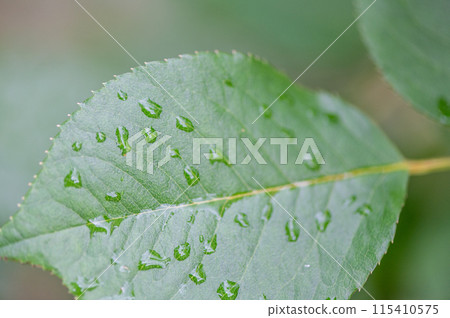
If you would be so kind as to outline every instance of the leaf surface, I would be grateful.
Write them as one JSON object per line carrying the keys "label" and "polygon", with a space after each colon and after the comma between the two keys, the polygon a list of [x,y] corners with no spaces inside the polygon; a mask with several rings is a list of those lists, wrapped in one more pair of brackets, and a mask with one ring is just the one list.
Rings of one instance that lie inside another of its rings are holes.
{"label": "leaf surface", "polygon": [[[446,125],[450,125],[450,92],[449,88],[450,68],[450,20],[448,16],[450,9],[450,2],[445,0],[424,1],[420,0],[378,0],[360,21],[361,29],[367,45],[376,63],[380,67],[387,79],[397,91],[412,103],[418,110],[432,118]],[[371,4],[372,0],[358,0],[358,7],[362,10]]]}
{"label": "leaf surface", "polygon": [[[406,190],[407,174],[402,157],[381,132],[361,113],[339,99],[324,93],[316,93],[294,86],[253,125],[254,119],[290,84],[290,80],[262,60],[240,54],[201,53],[161,62],[153,62],[118,77],[96,92],[62,126],[39,173],[18,213],[0,231],[0,256],[40,265],[58,275],[75,296],[84,298],[191,299],[305,299],[348,298],[356,288],[360,288],[383,255],[393,237]],[[202,152],[212,154],[210,161],[202,157],[200,164],[193,164],[193,138],[225,138],[223,153],[202,147]],[[323,166],[313,159],[295,165],[304,138],[313,138],[325,161]],[[139,147],[147,149],[155,145],[153,163],[169,157],[165,165],[154,165],[152,174],[138,166],[135,153]],[[241,138],[248,138],[254,145],[258,138],[268,138],[258,151],[267,164],[259,164],[251,154],[249,164],[242,164],[249,152]],[[298,144],[288,146],[287,164],[280,164],[280,146],[270,143],[269,138],[298,138]],[[235,165],[230,154],[229,141],[236,137],[237,156]]]}

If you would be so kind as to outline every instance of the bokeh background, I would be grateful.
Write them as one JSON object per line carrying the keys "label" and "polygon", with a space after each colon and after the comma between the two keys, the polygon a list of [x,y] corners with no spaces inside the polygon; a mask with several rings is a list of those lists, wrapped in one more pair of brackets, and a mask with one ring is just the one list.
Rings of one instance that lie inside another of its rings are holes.
{"label": "bokeh background", "polygon": [[[57,133],[56,125],[65,121],[66,114],[78,109],[76,103],[88,98],[91,90],[100,88],[102,83],[136,65],[88,16],[73,0],[0,0],[0,224],[5,223],[20,201],[50,144],[49,138]],[[251,52],[265,58],[295,79],[357,16],[352,0],[140,0],[79,0],[136,58],[140,63],[205,50],[211,50]],[[395,241],[364,287],[378,299],[450,299],[450,172],[411,178],[408,198],[401,216]],[[300,80],[301,85],[332,92],[343,97],[374,119],[408,158],[423,158],[450,155],[450,131],[417,113],[390,88],[371,61],[355,24]],[[0,260],[0,299],[72,299],[57,277],[32,266]],[[353,299],[368,299],[364,292],[354,294]],[[375,5],[367,14],[377,14]]]}

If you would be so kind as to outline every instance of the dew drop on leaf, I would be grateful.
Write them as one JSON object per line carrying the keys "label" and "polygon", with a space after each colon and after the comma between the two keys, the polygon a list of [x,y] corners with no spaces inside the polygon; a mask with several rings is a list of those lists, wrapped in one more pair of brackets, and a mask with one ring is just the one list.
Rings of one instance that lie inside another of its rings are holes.
{"label": "dew drop on leaf", "polygon": [[181,130],[187,132],[191,132],[194,130],[194,126],[191,121],[187,118],[183,116],[179,116],[177,117],[176,118],[176,127]]}
{"label": "dew drop on leaf", "polygon": [[204,248],[204,254],[208,255],[212,254],[216,251],[217,245],[217,236],[215,233],[214,235],[209,241],[205,243]]}
{"label": "dew drop on leaf", "polygon": [[235,216],[234,221],[234,222],[238,224],[242,227],[245,228],[249,227],[249,223],[247,215],[244,213],[239,213]]}
{"label": "dew drop on leaf", "polygon": [[268,105],[264,104],[263,105],[259,107],[259,112],[263,114],[263,116],[269,119],[272,117],[272,111],[269,107]]}
{"label": "dew drop on leaf", "polygon": [[197,285],[199,285],[206,281],[206,274],[203,268],[203,264],[200,263],[189,275],[189,278]]}
{"label": "dew drop on leaf", "polygon": [[117,94],[118,98],[123,101],[127,100],[128,98],[128,97],[127,93],[121,90],[119,90]]}
{"label": "dew drop on leaf", "polygon": [[138,267],[139,270],[160,269],[163,269],[167,267],[171,260],[170,258],[166,258],[160,255],[157,251],[153,250],[148,250],[141,256]]}
{"label": "dew drop on leaf", "polygon": [[121,193],[117,192],[109,192],[105,195],[105,199],[108,201],[113,202],[119,202],[121,199]]}
{"label": "dew drop on leaf", "polygon": [[321,167],[322,166],[318,163],[316,158],[314,157],[310,160],[304,162],[306,163],[304,163],[307,168],[313,171],[318,171]]}
{"label": "dew drop on leaf", "polygon": [[174,256],[176,260],[181,261],[185,260],[186,259],[190,256],[191,247],[190,247],[189,243],[186,242],[186,243],[178,245],[174,250]]}
{"label": "dew drop on leaf", "polygon": [[142,130],[142,134],[145,138],[145,140],[149,143],[154,143],[156,140],[158,136],[158,132],[154,129],[151,127],[149,128],[145,128]]}
{"label": "dew drop on leaf", "polygon": [[82,143],[80,142],[75,142],[72,144],[72,148],[74,152],[75,151],[77,152],[81,150],[82,148]]}
{"label": "dew drop on leaf", "polygon": [[199,173],[196,169],[190,166],[186,166],[184,170],[184,175],[189,186],[191,186],[196,185],[199,181],[200,180]]}
{"label": "dew drop on leaf", "polygon": [[265,205],[262,212],[262,219],[267,222],[268,221],[269,221],[272,215],[273,210],[273,206],[271,202],[267,202],[269,203]]}
{"label": "dew drop on leaf", "polygon": [[87,226],[90,231],[90,235],[91,239],[93,237],[95,233],[103,233],[108,234],[109,230],[109,227],[103,216],[100,216],[90,220],[89,221],[87,224]]}
{"label": "dew drop on leaf", "polygon": [[233,87],[233,84],[231,80],[228,79],[224,81],[225,84],[230,87]]}
{"label": "dew drop on leaf", "polygon": [[70,283],[70,290],[74,296],[79,297],[85,292],[87,291],[91,291],[98,287],[100,285],[99,284],[98,280],[94,278],[90,279],[89,279],[85,277],[78,277],[76,282],[74,282]]}
{"label": "dew drop on leaf", "polygon": [[440,98],[438,101],[438,108],[442,114],[442,115],[446,117],[450,117],[450,103],[444,98]]}
{"label": "dew drop on leaf", "polygon": [[103,143],[106,139],[106,134],[102,132],[97,132],[96,135],[96,139],[98,143]]}
{"label": "dew drop on leaf", "polygon": [[321,211],[317,212],[315,216],[315,219],[317,228],[320,232],[324,232],[329,224],[331,220],[331,214],[329,210],[324,211],[326,212]]}
{"label": "dew drop on leaf", "polygon": [[221,300],[233,300],[237,298],[239,290],[240,287],[238,283],[229,280],[225,280],[220,284],[218,290],[217,288],[217,293],[219,296]]}
{"label": "dew drop on leaf", "polygon": [[125,126],[121,126],[116,129],[116,132],[117,142],[119,149],[123,150],[122,151],[122,155],[124,155],[128,152],[131,151],[131,147],[128,142],[129,137],[129,133]]}
{"label": "dew drop on leaf", "polygon": [[171,147],[172,146],[169,146],[168,151],[169,154],[171,158],[181,158],[181,156],[179,150]]}
{"label": "dew drop on leaf", "polygon": [[326,113],[327,119],[328,117],[329,122],[334,123],[338,123],[339,121],[339,116],[337,114],[331,113]]}
{"label": "dew drop on leaf", "polygon": [[64,186],[67,187],[81,188],[82,187],[81,176],[77,169],[75,168],[73,168],[66,176],[64,179]]}
{"label": "dew drop on leaf", "polygon": [[162,107],[158,104],[149,99],[145,99],[138,102],[142,112],[148,117],[157,119],[161,117],[160,116],[162,112]]}
{"label": "dew drop on leaf", "polygon": [[363,205],[359,207],[355,212],[361,215],[366,216],[372,213],[372,207],[368,204],[363,204]]}
{"label": "dew drop on leaf", "polygon": [[296,242],[300,234],[300,227],[295,220],[291,218],[286,224],[285,229],[287,237],[289,242]]}
{"label": "dew drop on leaf", "polygon": [[204,237],[205,236],[201,235],[199,237],[199,242],[203,243],[204,241]]}

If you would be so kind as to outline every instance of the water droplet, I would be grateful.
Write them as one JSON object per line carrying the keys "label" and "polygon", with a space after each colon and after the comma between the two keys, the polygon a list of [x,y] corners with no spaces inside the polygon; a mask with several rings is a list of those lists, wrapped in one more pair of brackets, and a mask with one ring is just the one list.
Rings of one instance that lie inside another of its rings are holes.
{"label": "water droplet", "polygon": [[182,116],[178,116],[177,118],[176,116],[176,127],[181,130],[187,132],[191,132],[194,130],[194,126],[191,121],[187,118]]}
{"label": "water droplet", "polygon": [[170,157],[175,158],[181,158],[181,156],[179,150],[171,147],[170,145],[168,148],[168,152],[170,156]]}
{"label": "water droplet", "polygon": [[356,203],[357,197],[356,195],[352,195],[351,197],[344,202],[344,205],[348,206],[354,203],[355,201]]}
{"label": "water droplet", "polygon": [[113,232],[117,227],[118,229],[120,225],[124,219],[125,218],[121,217],[109,218],[108,216],[104,216],[105,221],[110,225],[111,234],[111,236]]}
{"label": "water droplet", "polygon": [[232,84],[231,80],[228,79],[224,81],[225,84],[230,87],[233,87],[233,82]]}
{"label": "water droplet", "polygon": [[105,141],[106,139],[106,134],[102,132],[97,132],[96,134],[96,138],[97,142],[101,143]]}
{"label": "water droplet", "polygon": [[193,224],[194,224],[195,220],[195,215],[193,214],[191,215],[190,216],[187,222]]}
{"label": "water droplet", "polygon": [[320,232],[324,232],[326,229],[331,220],[331,214],[328,209],[324,212],[320,211],[315,215],[316,224],[317,228]]}
{"label": "water droplet", "polygon": [[184,175],[189,186],[191,186],[196,185],[199,181],[200,180],[199,176],[199,172],[194,168],[190,166],[186,166],[184,170]]}
{"label": "water droplet", "polygon": [[151,127],[149,128],[144,128],[142,131],[143,136],[144,136],[146,141],[149,143],[154,143],[156,140],[158,136],[158,132]]}
{"label": "water droplet", "polygon": [[109,230],[109,227],[103,216],[100,216],[93,219],[89,220],[89,223],[87,223],[87,226],[90,231],[90,235],[91,239],[93,237],[95,233],[103,233],[108,234]]}
{"label": "water droplet", "polygon": [[217,290],[217,294],[218,294],[221,300],[233,300],[237,298],[239,289],[240,287],[238,283],[228,280],[226,280],[222,282]]}
{"label": "water droplet", "polygon": [[304,162],[305,166],[309,169],[313,171],[316,171],[320,169],[321,167],[321,165],[320,165],[315,157],[311,158],[313,159]]}
{"label": "water droplet", "polygon": [[204,248],[204,254],[208,255],[212,254],[216,251],[217,245],[217,236],[215,233],[214,236],[209,241],[205,243]]}
{"label": "water droplet", "polygon": [[200,243],[204,242],[204,237],[205,236],[201,235],[199,237],[199,242],[202,242]]}
{"label": "water droplet", "polygon": [[272,203],[271,202],[267,202],[269,203],[263,208],[262,215],[262,219],[267,222],[268,221],[269,221],[272,215],[273,209]]}
{"label": "water droplet", "polygon": [[305,264],[304,267],[306,268],[310,268],[311,265],[309,264]]}
{"label": "water droplet", "polygon": [[267,298],[265,294],[263,293],[259,300],[267,300]]}
{"label": "water droplet", "polygon": [[203,269],[203,264],[200,263],[189,275],[189,278],[197,285],[199,285],[206,281],[206,274],[204,270]]}
{"label": "water droplet", "polygon": [[245,228],[249,227],[249,223],[247,215],[244,213],[239,213],[235,216],[234,221],[234,222],[238,224],[242,227]]}
{"label": "water droplet", "polygon": [[71,187],[80,188],[82,187],[81,176],[79,172],[78,172],[76,168],[73,168],[66,176],[64,179],[64,186],[67,187]]}
{"label": "water droplet", "polygon": [[82,148],[82,143],[80,142],[75,142],[72,144],[72,148],[74,152],[75,151],[77,152],[81,150]]}
{"label": "water droplet", "polygon": [[147,116],[151,118],[156,118],[156,119],[160,118],[161,113],[162,111],[162,107],[158,104],[154,102],[149,99],[145,100],[142,100],[138,103],[143,113]]}
{"label": "water droplet", "polygon": [[105,195],[105,199],[108,201],[113,202],[119,202],[121,199],[121,193],[117,192],[109,192]]}
{"label": "water droplet", "polygon": [[267,118],[271,118],[272,116],[272,111],[269,107],[268,105],[264,104],[263,105],[259,107],[259,112],[264,114],[262,115]]}
{"label": "water droplet", "polygon": [[79,297],[85,293],[87,291],[91,291],[98,287],[99,283],[97,279],[91,278],[93,279],[89,279],[84,277],[78,277],[76,282],[74,282],[70,283],[70,289],[71,291],[74,296]]}
{"label": "water droplet", "polygon": [[190,252],[191,248],[189,244],[189,243],[186,242],[186,243],[178,245],[174,250],[174,256],[176,260],[181,261],[185,260],[186,259],[190,256]]}
{"label": "water droplet", "polygon": [[210,150],[209,159],[210,163],[213,164],[216,162],[221,162],[228,166],[230,165],[230,164],[224,155],[219,150],[211,148]]}
{"label": "water droplet", "polygon": [[450,117],[450,103],[444,98],[440,98],[438,101],[438,107],[441,113],[446,117]]}
{"label": "water droplet", "polygon": [[128,142],[129,134],[128,129],[127,131],[126,127],[121,126],[116,129],[117,142],[119,149],[123,150],[122,151],[122,155],[124,155],[128,152],[131,151],[131,147]]}
{"label": "water droplet", "polygon": [[166,268],[168,264],[169,264],[171,260],[170,258],[166,258],[162,256],[157,252],[154,250],[147,250],[141,257],[138,267],[139,270],[147,270],[155,268],[162,269]]}
{"label": "water droplet", "polygon": [[361,215],[366,216],[372,213],[372,207],[368,204],[363,204],[363,205],[359,207],[355,212]]}
{"label": "water droplet", "polygon": [[125,266],[126,265],[122,265],[121,267],[120,265],[119,271],[125,273],[129,273],[130,271],[129,267]]}
{"label": "water droplet", "polygon": [[339,116],[337,114],[331,113],[327,113],[324,115],[326,115],[329,121],[329,122],[334,123],[338,123],[339,121]]}
{"label": "water droplet", "polygon": [[119,90],[117,94],[118,98],[123,101],[127,100],[128,98],[128,97],[127,93],[121,90]]}
{"label": "water droplet", "polygon": [[291,242],[296,242],[300,234],[300,228],[296,221],[297,220],[295,220],[291,218],[286,224],[285,228],[286,232],[286,234],[288,237],[288,241]]}

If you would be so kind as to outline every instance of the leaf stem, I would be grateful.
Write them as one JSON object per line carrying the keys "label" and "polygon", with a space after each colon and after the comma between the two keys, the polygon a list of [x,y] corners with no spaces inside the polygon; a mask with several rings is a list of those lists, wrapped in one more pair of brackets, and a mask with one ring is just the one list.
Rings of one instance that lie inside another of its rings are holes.
{"label": "leaf stem", "polygon": [[429,159],[419,160],[408,160],[405,162],[411,175],[423,175],[441,171],[450,171],[450,157],[446,157],[442,158]]}

